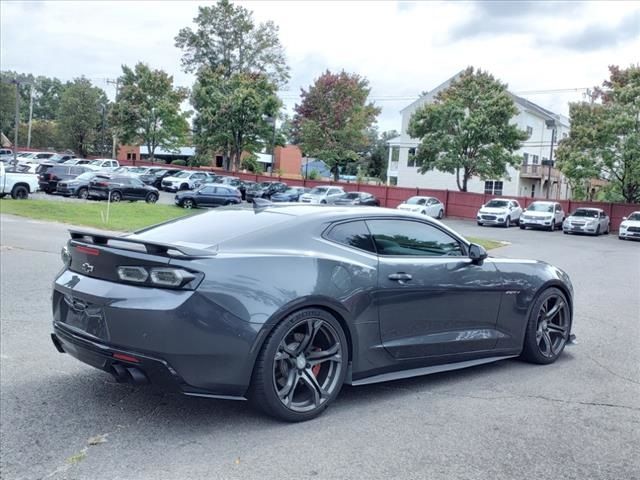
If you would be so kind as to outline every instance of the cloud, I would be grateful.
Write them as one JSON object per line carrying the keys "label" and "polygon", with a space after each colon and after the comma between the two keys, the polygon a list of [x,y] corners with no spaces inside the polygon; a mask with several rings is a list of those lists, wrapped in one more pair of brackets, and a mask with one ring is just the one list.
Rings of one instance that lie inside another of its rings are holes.
{"label": "cloud", "polygon": [[544,44],[561,47],[571,50],[580,51],[588,51],[599,50],[616,46],[624,42],[640,38],[640,9],[626,16],[617,25],[604,25],[600,23],[594,23],[587,26],[577,33],[568,34],[555,39],[550,39],[540,42]]}

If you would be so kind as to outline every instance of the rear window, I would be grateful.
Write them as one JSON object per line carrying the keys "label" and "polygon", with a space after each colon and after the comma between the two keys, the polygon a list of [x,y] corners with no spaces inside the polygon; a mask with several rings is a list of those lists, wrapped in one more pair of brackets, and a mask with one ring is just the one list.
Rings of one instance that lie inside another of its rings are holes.
{"label": "rear window", "polygon": [[199,244],[202,248],[215,245],[230,239],[249,234],[285,222],[295,217],[282,213],[267,211],[256,212],[252,209],[244,210],[220,210],[194,215],[142,231],[131,237],[156,242],[175,244],[176,243]]}
{"label": "rear window", "polygon": [[53,168],[53,165],[44,164],[40,164],[36,169],[36,173],[39,174],[43,174],[52,168]]}

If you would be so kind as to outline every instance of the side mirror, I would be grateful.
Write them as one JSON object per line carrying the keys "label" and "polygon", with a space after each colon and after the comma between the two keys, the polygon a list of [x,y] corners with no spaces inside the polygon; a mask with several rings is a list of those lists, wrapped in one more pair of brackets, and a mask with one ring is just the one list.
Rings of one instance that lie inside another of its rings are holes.
{"label": "side mirror", "polygon": [[629,217],[624,216],[626,217],[622,217],[622,221],[628,220],[626,219]]}
{"label": "side mirror", "polygon": [[527,208],[523,208],[523,212],[526,212],[527,210]]}
{"label": "side mirror", "polygon": [[487,252],[483,246],[473,243],[469,247],[469,257],[475,265],[481,265],[488,256]]}

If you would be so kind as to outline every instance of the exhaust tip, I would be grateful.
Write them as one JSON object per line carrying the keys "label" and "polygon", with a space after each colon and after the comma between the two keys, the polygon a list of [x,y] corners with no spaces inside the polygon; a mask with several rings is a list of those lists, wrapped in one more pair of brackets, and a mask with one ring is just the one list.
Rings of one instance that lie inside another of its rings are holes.
{"label": "exhaust tip", "polygon": [[149,381],[146,375],[142,371],[137,368],[133,367],[127,367],[126,369],[133,383],[138,384],[145,384],[149,383]]}

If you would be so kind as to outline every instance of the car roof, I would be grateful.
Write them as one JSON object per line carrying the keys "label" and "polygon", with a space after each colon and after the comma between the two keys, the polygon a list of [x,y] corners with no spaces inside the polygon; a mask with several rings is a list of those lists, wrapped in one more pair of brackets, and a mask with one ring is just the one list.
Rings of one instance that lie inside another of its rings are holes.
{"label": "car roof", "polygon": [[599,208],[589,207],[579,207],[575,209],[577,210],[575,211],[580,210],[586,210],[602,212],[603,210]]}

